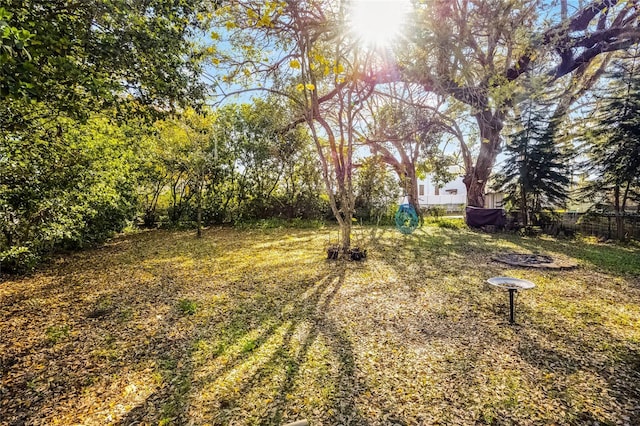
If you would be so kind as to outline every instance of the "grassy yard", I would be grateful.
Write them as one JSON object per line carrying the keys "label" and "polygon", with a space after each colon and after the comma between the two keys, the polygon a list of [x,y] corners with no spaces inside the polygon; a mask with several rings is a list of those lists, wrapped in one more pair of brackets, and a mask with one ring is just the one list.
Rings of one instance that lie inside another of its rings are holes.
{"label": "grassy yard", "polygon": [[[356,239],[370,251],[365,262],[326,262],[323,250],[331,230],[258,230],[208,229],[200,241],[190,232],[153,231],[120,237],[99,248],[61,257],[28,278],[6,278],[0,285],[0,425],[44,424],[123,425],[155,424],[278,425],[305,417],[313,425],[588,424],[640,425],[640,247],[598,244],[594,241],[538,239],[425,226],[409,237],[388,228],[359,228]],[[534,252],[563,256],[580,264],[572,271],[522,270],[491,262],[491,254],[507,251]],[[536,288],[518,295],[516,311],[517,326],[508,326],[508,295],[484,284],[487,277],[508,275],[535,281]]]}

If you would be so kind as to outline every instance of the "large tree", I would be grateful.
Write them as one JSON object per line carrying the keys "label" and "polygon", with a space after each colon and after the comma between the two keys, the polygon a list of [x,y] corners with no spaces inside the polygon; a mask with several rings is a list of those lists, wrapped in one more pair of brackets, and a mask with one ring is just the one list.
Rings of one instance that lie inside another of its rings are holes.
{"label": "large tree", "polygon": [[377,90],[375,95],[369,102],[369,116],[365,119],[369,124],[366,135],[361,136],[372,152],[395,171],[405,195],[416,210],[420,212],[417,178],[428,169],[439,176],[451,177],[447,170],[447,166],[452,165],[451,156],[446,156],[441,148],[444,133],[456,133],[456,125],[446,114],[439,111],[443,104],[433,96],[416,87],[400,84],[394,84],[384,90]]}
{"label": "large tree", "polygon": [[625,239],[624,216],[629,200],[640,193],[640,78],[637,74],[640,60],[637,49],[635,54],[616,63],[613,71],[607,75],[609,84],[606,89],[606,94],[594,104],[596,110],[591,120],[593,124],[588,133],[590,145],[590,164],[589,171],[595,178],[587,188],[587,194],[603,203],[612,205],[616,220],[617,238]]}
{"label": "large tree", "polygon": [[321,1],[307,1],[295,2],[243,0],[228,5],[220,9],[218,24],[223,31],[214,34],[214,39],[221,39],[220,43],[210,49],[211,61],[217,65],[227,67],[228,72],[220,80],[244,86],[247,91],[264,91],[287,100],[293,113],[290,124],[284,131],[303,123],[307,125],[314,141],[330,206],[340,226],[340,248],[344,254],[349,250],[351,242],[351,224],[354,210],[353,171],[353,155],[356,139],[354,131],[366,99],[371,95],[374,85],[360,77],[369,72],[371,52],[361,51],[345,28],[348,12],[343,2]]}
{"label": "large tree", "polygon": [[522,110],[516,119],[514,124],[515,132],[508,137],[506,148],[506,158],[502,173],[496,177],[496,188],[508,194],[505,201],[510,202],[521,211],[522,224],[526,227],[530,225],[535,214],[540,212],[544,208],[563,207],[569,197],[568,190],[570,182],[569,162],[570,158],[568,153],[562,150],[555,140],[555,126],[549,121],[553,119],[546,114],[546,107],[529,100],[524,103]]}
{"label": "large tree", "polygon": [[608,59],[607,53],[629,48],[640,39],[640,32],[637,27],[639,11],[636,1],[596,0],[588,2],[570,16],[566,0],[545,8],[538,0],[526,0],[505,2],[486,0],[475,1],[467,0],[446,1],[440,0],[426,0],[417,4],[410,46],[397,60],[404,73],[404,77],[465,106],[476,122],[481,143],[477,156],[473,158],[470,151],[463,147],[462,151],[466,169],[464,180],[468,190],[468,204],[480,207],[484,206],[484,192],[497,156],[501,149],[502,133],[506,118],[512,113],[518,97],[527,94],[520,82],[522,75],[536,63],[545,68],[547,77],[546,85],[563,84],[565,95],[558,101],[556,115],[561,116],[566,113],[570,104],[597,81]]}

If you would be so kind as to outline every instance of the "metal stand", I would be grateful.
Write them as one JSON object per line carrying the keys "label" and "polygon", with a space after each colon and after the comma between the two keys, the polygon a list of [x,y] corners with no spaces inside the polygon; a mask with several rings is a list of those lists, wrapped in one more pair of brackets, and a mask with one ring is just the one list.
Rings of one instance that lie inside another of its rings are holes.
{"label": "metal stand", "polygon": [[510,324],[514,324],[515,323],[514,310],[514,295],[517,290],[518,289],[514,289],[510,288],[509,290],[508,288],[509,294],[510,309],[510,313],[509,320]]}
{"label": "metal stand", "polygon": [[487,280],[487,283],[497,288],[509,291],[509,325],[515,325],[515,308],[514,303],[515,293],[519,290],[531,289],[535,287],[534,283],[529,281],[510,277],[494,277]]}

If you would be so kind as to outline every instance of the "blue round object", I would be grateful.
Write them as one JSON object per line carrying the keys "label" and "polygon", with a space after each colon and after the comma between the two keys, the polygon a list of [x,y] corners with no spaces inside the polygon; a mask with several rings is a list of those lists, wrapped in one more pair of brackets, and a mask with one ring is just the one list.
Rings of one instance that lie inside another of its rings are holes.
{"label": "blue round object", "polygon": [[399,207],[395,215],[395,219],[396,227],[401,233],[406,234],[410,234],[415,231],[419,223],[419,219],[415,209],[411,204],[403,204],[399,206]]}

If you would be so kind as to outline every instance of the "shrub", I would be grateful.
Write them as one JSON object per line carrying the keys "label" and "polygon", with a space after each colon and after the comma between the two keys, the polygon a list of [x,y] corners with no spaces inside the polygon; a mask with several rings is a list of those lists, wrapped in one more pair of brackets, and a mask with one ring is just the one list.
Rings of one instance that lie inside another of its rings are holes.
{"label": "shrub", "polygon": [[467,227],[467,226],[462,218],[444,218],[432,217],[425,219],[424,224],[428,226],[436,226],[441,228],[452,229],[463,229]]}
{"label": "shrub", "polygon": [[432,206],[424,210],[424,212],[427,216],[431,216],[437,218],[445,215],[446,213],[446,209],[442,206]]}
{"label": "shrub", "polygon": [[243,221],[234,223],[234,227],[241,229],[278,229],[282,228],[305,229],[318,229],[324,226],[324,221],[320,220],[311,220],[296,218],[290,220],[274,217],[274,218],[254,220],[255,221]]}
{"label": "shrub", "polygon": [[0,252],[0,272],[15,273],[23,273],[32,270],[40,258],[35,254],[34,254],[30,248],[22,246],[18,246],[16,247],[11,247],[4,251]]}

